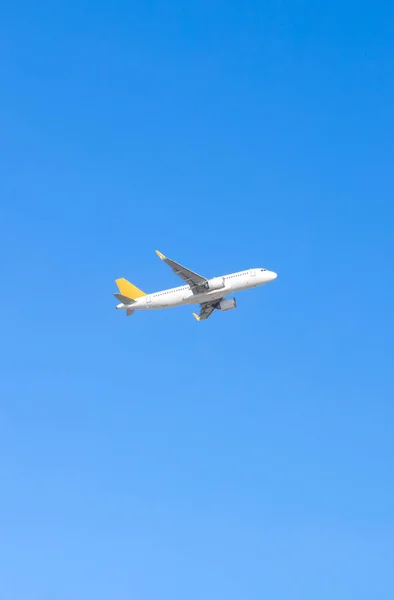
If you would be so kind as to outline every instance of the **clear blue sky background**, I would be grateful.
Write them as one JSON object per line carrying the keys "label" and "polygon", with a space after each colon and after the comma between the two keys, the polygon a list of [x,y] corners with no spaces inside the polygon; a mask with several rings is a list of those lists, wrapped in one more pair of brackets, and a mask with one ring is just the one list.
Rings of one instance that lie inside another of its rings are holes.
{"label": "clear blue sky background", "polygon": [[[2,7],[0,26],[1,353],[0,358],[0,597],[8,600],[135,599],[141,600],[392,599],[394,595],[393,291],[394,11],[393,2],[240,2],[90,2],[71,0],[67,2],[21,2]],[[276,282],[238,297],[238,309],[197,324],[188,307],[126,317],[115,310],[114,279],[123,275],[147,291],[178,285],[178,280],[153,252],[156,248],[207,277],[260,265],[279,273]]]}

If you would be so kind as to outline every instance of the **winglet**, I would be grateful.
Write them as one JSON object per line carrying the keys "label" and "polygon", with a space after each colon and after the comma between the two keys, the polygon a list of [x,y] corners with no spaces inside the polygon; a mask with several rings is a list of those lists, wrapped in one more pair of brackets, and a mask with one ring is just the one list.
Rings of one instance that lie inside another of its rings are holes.
{"label": "winglet", "polygon": [[164,261],[165,257],[162,253],[157,250],[155,250],[156,253],[162,261],[163,259]]}
{"label": "winglet", "polygon": [[194,317],[197,321],[200,321],[200,317],[195,313],[192,313]]}

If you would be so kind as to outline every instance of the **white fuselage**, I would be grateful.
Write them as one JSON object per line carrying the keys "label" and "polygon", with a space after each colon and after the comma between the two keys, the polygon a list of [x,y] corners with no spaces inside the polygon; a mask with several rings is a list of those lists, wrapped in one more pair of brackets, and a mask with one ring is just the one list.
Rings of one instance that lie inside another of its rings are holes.
{"label": "white fuselage", "polygon": [[[142,310],[167,308],[190,304],[201,304],[218,300],[229,294],[256,287],[267,283],[277,278],[276,273],[260,268],[256,268],[227,275],[209,280],[208,283],[215,281],[216,285],[222,279],[222,287],[212,290],[207,289],[204,293],[198,294],[194,294],[189,285],[169,289],[146,295],[135,300],[132,305],[132,310]],[[117,309],[127,309],[129,306],[122,304],[118,304]]]}

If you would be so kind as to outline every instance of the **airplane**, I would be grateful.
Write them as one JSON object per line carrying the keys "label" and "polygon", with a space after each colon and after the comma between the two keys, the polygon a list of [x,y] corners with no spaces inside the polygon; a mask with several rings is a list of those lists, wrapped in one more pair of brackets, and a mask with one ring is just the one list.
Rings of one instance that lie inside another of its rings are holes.
{"label": "airplane", "polygon": [[125,310],[127,316],[133,315],[135,311],[167,308],[185,305],[200,304],[199,314],[193,313],[194,318],[198,321],[206,320],[212,314],[215,309],[222,311],[228,311],[236,308],[236,298],[225,298],[228,294],[260,286],[276,279],[277,273],[261,268],[256,268],[208,279],[190,270],[165,256],[156,249],[156,253],[162,261],[166,263],[186,284],[180,287],[159,291],[148,295],[122,277],[115,281],[120,292],[113,295],[121,302],[115,307],[120,310]]}

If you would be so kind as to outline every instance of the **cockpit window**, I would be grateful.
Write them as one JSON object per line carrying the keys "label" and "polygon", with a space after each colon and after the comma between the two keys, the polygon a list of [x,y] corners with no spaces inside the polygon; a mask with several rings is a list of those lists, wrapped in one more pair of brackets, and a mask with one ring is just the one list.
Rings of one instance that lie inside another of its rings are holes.
{"label": "cockpit window", "polygon": [[261,269],[262,272],[266,271],[266,269]]}

